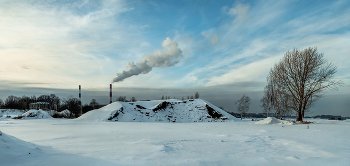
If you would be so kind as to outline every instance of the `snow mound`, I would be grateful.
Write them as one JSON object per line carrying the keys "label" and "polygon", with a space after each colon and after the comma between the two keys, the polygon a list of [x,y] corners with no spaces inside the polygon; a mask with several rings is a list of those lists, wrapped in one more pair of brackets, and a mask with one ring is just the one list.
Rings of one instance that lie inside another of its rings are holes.
{"label": "snow mound", "polygon": [[49,112],[41,110],[42,109],[38,110],[33,110],[35,109],[31,110],[30,110],[24,113],[23,114],[16,117],[14,118],[17,119],[43,119],[52,118],[52,117],[49,113]]}
{"label": "snow mound", "polygon": [[67,110],[64,110],[60,112],[55,111],[53,110],[48,113],[54,118],[74,118],[75,116],[75,114],[70,111],[66,109]]}
{"label": "snow mound", "polygon": [[66,110],[59,112],[55,112],[58,114],[64,116],[70,116],[71,114],[71,112],[70,111],[66,109]]}
{"label": "snow mound", "polygon": [[172,100],[139,101],[135,102],[115,102],[104,107],[96,110],[91,111],[81,116],[76,120],[108,121],[131,122],[197,122],[221,122],[233,120],[233,121],[237,119],[226,112],[206,101],[200,99],[181,101],[183,100],[170,99]]}
{"label": "snow mound", "polygon": [[289,125],[293,125],[293,122],[291,122],[283,120],[277,119],[273,117],[269,117],[267,118],[266,118],[257,122],[254,123],[256,124],[260,124],[269,125],[280,124]]}

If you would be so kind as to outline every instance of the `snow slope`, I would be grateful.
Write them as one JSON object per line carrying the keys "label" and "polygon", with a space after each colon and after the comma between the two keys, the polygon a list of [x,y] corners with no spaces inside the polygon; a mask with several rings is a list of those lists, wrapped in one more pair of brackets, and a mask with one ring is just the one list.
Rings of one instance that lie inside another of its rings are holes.
{"label": "snow slope", "polygon": [[111,116],[112,112],[119,110],[122,106],[122,103],[120,102],[116,102],[109,104],[99,109],[93,110],[88,112],[84,114],[75,120],[86,121],[105,121]]}
{"label": "snow slope", "polygon": [[5,134],[0,131],[0,166],[14,166],[18,165],[25,166],[29,166],[48,165],[52,166],[73,165],[91,165],[89,166],[98,165],[116,165],[116,164],[101,160],[92,158],[83,157],[76,155],[72,154],[68,154],[54,150],[50,148],[37,145],[21,140],[10,135]]}
{"label": "snow slope", "polygon": [[100,109],[91,111],[85,114],[78,118],[78,120],[107,121],[132,122],[220,122],[232,120],[236,120],[236,118],[215,106],[208,102],[200,99],[191,100],[183,101],[174,99],[172,100],[162,100],[148,101],[126,102],[116,102],[108,105]]}

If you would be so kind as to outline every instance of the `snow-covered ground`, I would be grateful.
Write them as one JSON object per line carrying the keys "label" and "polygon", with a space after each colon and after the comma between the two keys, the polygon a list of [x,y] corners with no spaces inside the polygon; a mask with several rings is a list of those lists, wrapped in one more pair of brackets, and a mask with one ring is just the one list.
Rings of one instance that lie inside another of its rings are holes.
{"label": "snow-covered ground", "polygon": [[[136,102],[132,104],[115,102],[100,109],[89,112],[77,119],[56,119],[52,118],[42,119],[27,118],[23,119],[12,119],[0,116],[0,166],[23,165],[75,165],[180,165],[286,165],[349,165],[350,161],[350,120],[340,121],[331,121],[319,119],[305,119],[316,123],[308,124],[295,124],[273,118],[268,118],[257,122],[250,119],[238,120],[232,117],[213,105],[203,100],[183,103],[174,100],[169,102],[166,108],[153,111],[164,101]],[[230,120],[215,120],[207,114],[209,109],[213,109]],[[177,120],[174,124],[172,119],[159,121],[158,119],[168,119],[170,115]],[[113,117],[122,107],[123,109],[119,116]],[[198,123],[193,123],[192,119],[203,119]],[[183,111],[180,107],[192,110]],[[133,120],[136,116],[137,120]]]}
{"label": "snow-covered ground", "polygon": [[350,165],[350,132],[350,120],[338,121],[316,120],[316,124],[309,124],[309,130],[305,124],[287,125],[278,124],[270,125],[262,125],[250,120],[222,122],[216,123],[209,122],[195,123],[162,123],[140,122],[125,122],[83,121],[68,119],[42,119],[20,120],[2,118],[0,122],[0,130],[4,133],[0,138],[0,165],[132,165]]}
{"label": "snow-covered ground", "polygon": [[0,109],[0,118],[12,118],[22,114],[26,112],[27,111],[22,110],[10,109]]}

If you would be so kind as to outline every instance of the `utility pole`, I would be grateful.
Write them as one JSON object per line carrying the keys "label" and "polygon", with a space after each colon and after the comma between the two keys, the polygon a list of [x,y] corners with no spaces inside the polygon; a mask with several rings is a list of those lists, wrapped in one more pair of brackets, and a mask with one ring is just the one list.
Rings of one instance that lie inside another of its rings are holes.
{"label": "utility pole", "polygon": [[112,102],[112,84],[110,84],[110,105]]}
{"label": "utility pole", "polygon": [[79,101],[81,109],[80,110],[80,115],[82,115],[82,108],[81,95],[81,85],[79,85]]}

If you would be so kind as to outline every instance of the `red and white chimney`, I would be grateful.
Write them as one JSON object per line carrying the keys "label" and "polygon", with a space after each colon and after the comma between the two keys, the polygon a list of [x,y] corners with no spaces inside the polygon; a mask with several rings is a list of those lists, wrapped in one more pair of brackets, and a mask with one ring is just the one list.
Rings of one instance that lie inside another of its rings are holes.
{"label": "red and white chimney", "polygon": [[110,84],[110,103],[112,103],[112,84]]}

